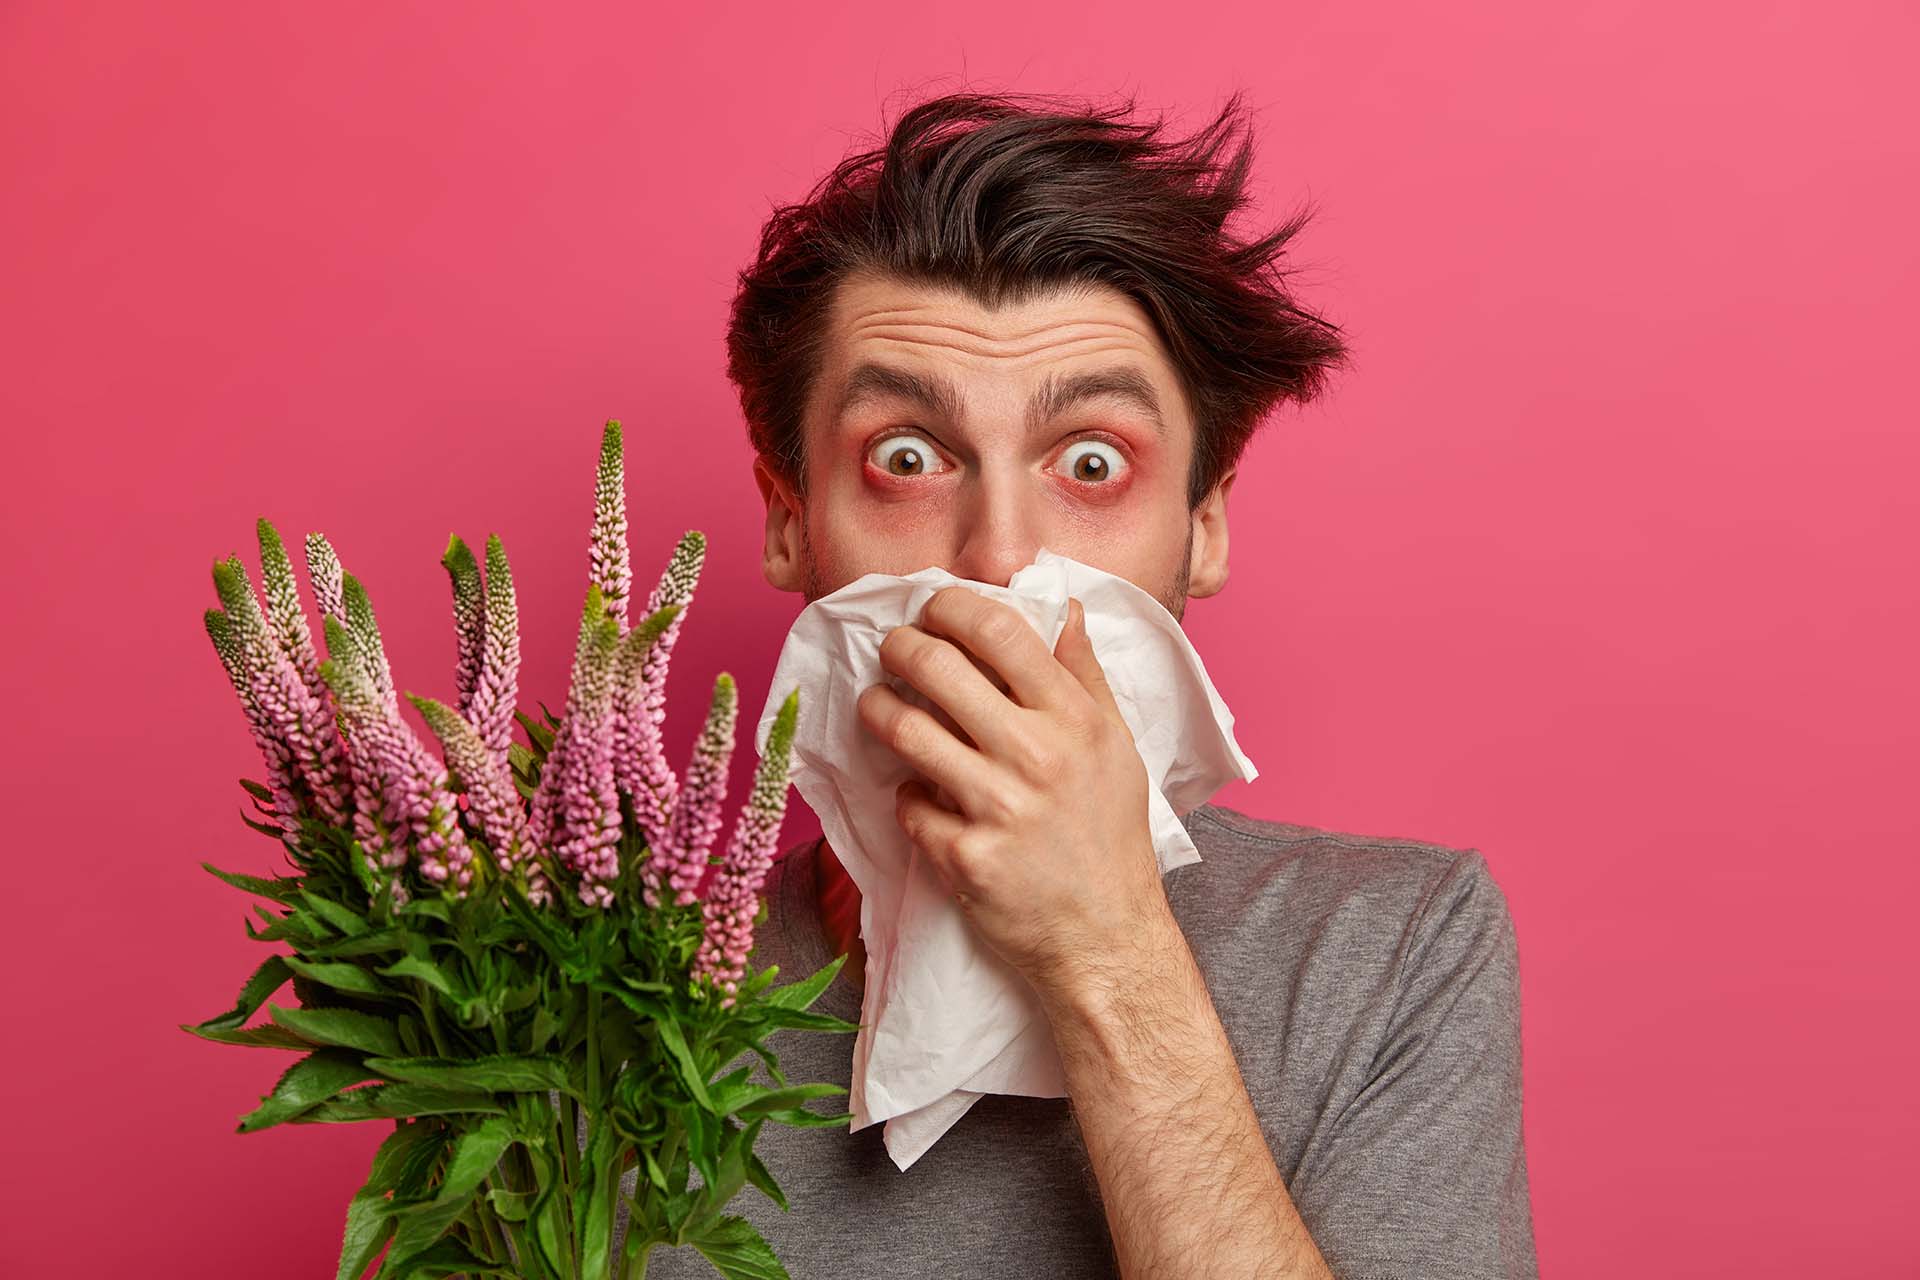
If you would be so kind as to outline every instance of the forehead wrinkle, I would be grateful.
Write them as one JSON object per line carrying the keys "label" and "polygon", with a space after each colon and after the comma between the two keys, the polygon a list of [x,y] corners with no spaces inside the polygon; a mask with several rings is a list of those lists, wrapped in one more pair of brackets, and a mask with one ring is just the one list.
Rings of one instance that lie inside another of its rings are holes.
{"label": "forehead wrinkle", "polygon": [[[1049,373],[1030,399],[1026,410],[1026,429],[1032,433],[1077,404],[1094,399],[1116,399],[1140,412],[1163,441],[1168,432],[1158,397],[1147,374],[1133,365],[1119,365],[1071,374]],[[835,413],[836,419],[867,402],[893,399],[908,402],[952,422],[965,421],[963,398],[952,380],[940,374],[905,369],[865,360],[851,371],[843,386]]]}
{"label": "forehead wrinkle", "polygon": [[[849,338],[903,342],[947,347],[970,355],[1017,359],[1045,350],[1086,342],[1117,340],[1136,346],[1151,345],[1151,338],[1132,326],[1107,321],[1079,319],[1050,323],[1021,333],[1001,336],[947,320],[902,321],[890,313],[853,322],[849,327]],[[984,340],[976,343],[952,338],[956,334]],[[1092,331],[1067,335],[1058,331],[1076,329]],[[1044,334],[1040,341],[1027,341]]]}

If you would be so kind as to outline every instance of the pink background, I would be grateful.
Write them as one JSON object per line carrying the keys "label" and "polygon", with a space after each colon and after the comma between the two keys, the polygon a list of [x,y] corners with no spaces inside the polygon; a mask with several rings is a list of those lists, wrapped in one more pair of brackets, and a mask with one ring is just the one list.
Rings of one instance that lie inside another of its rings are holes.
{"label": "pink background", "polygon": [[1299,243],[1311,298],[1351,329],[1357,365],[1321,407],[1283,416],[1257,437],[1233,497],[1233,585],[1187,618],[1263,777],[1218,798],[1253,815],[1481,848],[1512,902],[1524,975],[1526,1130],[1545,1274],[1890,1275],[1916,1268],[1916,835],[1915,243],[1915,19],[1910,4],[1223,5],[876,5],[546,7],[12,4],[0,8],[0,335],[4,357],[8,857],[4,1270],[10,1275],[330,1275],[345,1205],[378,1138],[372,1126],[231,1132],[285,1059],[196,1041],[174,1027],[218,1012],[264,950],[243,935],[248,900],[200,872],[198,859],[264,872],[278,853],[234,816],[257,759],[200,625],[215,557],[251,548],[253,517],[328,533],[374,594],[402,687],[445,696],[453,662],[439,554],[448,532],[503,535],[520,581],[529,692],[557,700],[584,572],[593,448],[604,417],[628,423],[637,572],[648,581],[682,529],[707,529],[713,552],[676,666],[671,746],[682,754],[713,675],[734,671],[754,711],[796,601],[759,579],[760,505],[720,343],[728,297],[764,216],[913,99],[959,86],[1138,97],[1188,127],[1238,86],[1258,109],[1257,193],[1266,219],[1311,196],[1324,212]]}

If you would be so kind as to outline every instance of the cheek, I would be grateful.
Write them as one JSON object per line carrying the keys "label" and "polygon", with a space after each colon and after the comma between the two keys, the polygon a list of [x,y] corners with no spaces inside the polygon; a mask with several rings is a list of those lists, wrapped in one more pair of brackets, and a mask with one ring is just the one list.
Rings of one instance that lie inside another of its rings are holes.
{"label": "cheek", "polygon": [[[961,494],[962,478],[956,471],[921,477],[893,477],[869,464],[851,468],[836,480],[836,509],[829,517],[846,537],[876,544],[903,538],[935,538],[950,522],[956,500]],[[890,557],[890,549],[883,545],[867,545],[857,553],[866,558]]]}
{"label": "cheek", "polygon": [[918,569],[938,558],[941,553],[944,503],[877,501],[857,484],[836,491],[830,500],[817,505],[808,531],[817,574],[832,590],[870,572],[905,573]]}

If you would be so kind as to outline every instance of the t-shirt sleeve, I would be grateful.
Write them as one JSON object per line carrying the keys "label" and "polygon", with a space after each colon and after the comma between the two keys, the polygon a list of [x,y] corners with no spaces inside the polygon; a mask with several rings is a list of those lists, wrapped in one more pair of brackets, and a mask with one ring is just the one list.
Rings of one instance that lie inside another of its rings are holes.
{"label": "t-shirt sleeve", "polygon": [[1511,1280],[1537,1277],[1523,1132],[1519,981],[1515,935],[1505,896],[1478,850],[1462,850],[1425,898],[1405,938],[1394,1005],[1365,1083],[1340,1112],[1297,1199],[1317,1245],[1340,1280]]}

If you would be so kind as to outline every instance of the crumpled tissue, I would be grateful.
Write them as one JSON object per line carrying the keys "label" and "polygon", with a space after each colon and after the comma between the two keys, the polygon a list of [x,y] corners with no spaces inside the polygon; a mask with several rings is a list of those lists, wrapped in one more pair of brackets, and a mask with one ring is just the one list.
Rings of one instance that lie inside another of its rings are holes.
{"label": "crumpled tissue", "polygon": [[1233,719],[1176,619],[1150,594],[1128,581],[1044,548],[1003,587],[958,577],[936,566],[902,576],[870,573],[809,604],[796,619],[780,654],[755,742],[762,753],[779,704],[796,685],[802,696],[792,752],[792,783],[819,818],[824,835],[861,893],[860,926],[866,953],[864,988],[848,1098],[852,1132],[884,1120],[884,1142],[898,1169],[905,1171],[985,1093],[1059,1098],[1068,1092],[1047,1019],[1031,984],[976,936],[934,867],[922,858],[895,820],[895,788],[917,772],[863,726],[855,704],[862,689],[885,680],[912,705],[931,706],[910,684],[882,669],[877,651],[888,630],[917,620],[927,600],[946,585],[961,585],[1014,607],[1052,648],[1068,619],[1068,596],[1082,600],[1088,635],[1148,771],[1151,833],[1161,873],[1200,859],[1178,816],[1206,802],[1227,780],[1254,780],[1258,771],[1232,737]]}

